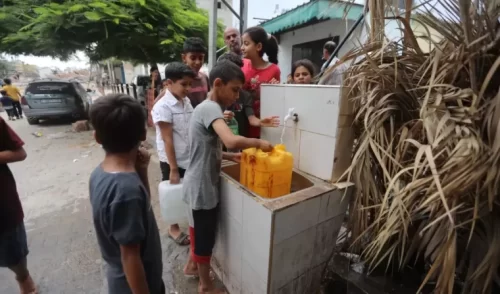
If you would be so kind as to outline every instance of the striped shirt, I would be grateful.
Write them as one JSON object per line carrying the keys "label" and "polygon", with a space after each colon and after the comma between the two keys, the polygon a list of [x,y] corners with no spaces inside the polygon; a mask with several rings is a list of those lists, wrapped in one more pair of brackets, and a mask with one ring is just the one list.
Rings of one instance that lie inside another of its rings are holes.
{"label": "striped shirt", "polygon": [[193,80],[191,89],[190,90],[190,94],[189,92],[188,97],[191,102],[193,108],[196,108],[196,106],[205,100],[210,89],[208,77],[203,73],[199,72],[197,77]]}
{"label": "striped shirt", "polygon": [[167,90],[165,94],[154,106],[151,112],[152,118],[156,128],[156,140],[158,156],[160,161],[169,163],[166,155],[165,144],[163,140],[158,122],[164,122],[172,124],[173,132],[173,140],[175,155],[178,167],[185,169],[187,168],[189,161],[188,129],[191,116],[193,112],[193,108],[188,97],[183,98],[183,104],[178,100]]}

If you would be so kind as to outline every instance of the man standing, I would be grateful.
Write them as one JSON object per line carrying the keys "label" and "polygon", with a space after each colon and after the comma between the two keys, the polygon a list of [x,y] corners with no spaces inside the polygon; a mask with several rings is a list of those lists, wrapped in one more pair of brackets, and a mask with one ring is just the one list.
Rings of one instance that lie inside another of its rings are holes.
{"label": "man standing", "polygon": [[347,69],[347,65],[338,61],[340,61],[335,55],[331,61],[328,65],[328,67],[326,67],[328,61],[337,47],[336,43],[332,41],[325,42],[323,49],[323,59],[325,61],[321,68],[321,72],[325,72],[324,73],[319,82],[320,85],[342,85],[343,74]]}
{"label": "man standing", "polygon": [[20,103],[21,95],[19,88],[13,85],[10,79],[4,79],[4,84],[5,84],[2,89],[6,91],[7,92],[7,96],[11,97],[13,101],[13,106],[16,111],[14,111],[18,119],[23,118],[22,113],[22,108]]}
{"label": "man standing", "polygon": [[[324,45],[323,50],[323,58],[324,62],[321,68],[321,71],[324,71],[327,63],[331,56],[335,50],[337,46],[335,42],[331,41],[327,41]],[[329,67],[333,66],[339,59],[336,57],[334,57],[328,66]]]}
{"label": "man standing", "polygon": [[226,46],[229,51],[234,53],[240,56],[242,55],[241,48],[241,39],[240,32],[235,28],[229,27],[231,28],[227,28],[224,32],[224,41]]}

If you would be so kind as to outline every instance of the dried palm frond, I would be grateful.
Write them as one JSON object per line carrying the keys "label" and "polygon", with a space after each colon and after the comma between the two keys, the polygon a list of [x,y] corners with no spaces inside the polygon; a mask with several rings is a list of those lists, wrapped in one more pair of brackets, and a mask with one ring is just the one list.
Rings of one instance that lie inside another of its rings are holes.
{"label": "dried palm frond", "polygon": [[[430,53],[424,55],[408,22],[408,15],[395,17],[404,32],[405,41],[388,43],[379,37],[370,38],[371,42],[362,46],[341,60],[347,60],[362,56],[362,60],[353,65],[346,74],[344,87],[355,108],[356,143],[351,166],[346,173],[347,180],[354,182],[357,189],[349,214],[354,249],[360,250],[373,268],[383,265],[395,264],[401,269],[409,263],[419,259],[425,260],[430,266],[421,285],[435,281],[436,293],[452,293],[456,279],[464,281],[462,292],[467,293],[491,293],[493,284],[499,281],[498,272],[500,261],[500,95],[499,91],[500,69],[500,33],[498,19],[500,10],[495,1],[439,0],[422,5],[413,15],[427,28],[438,32],[443,38]],[[371,35],[378,36],[383,32],[384,0],[371,0],[369,4],[373,18]],[[440,9],[431,10],[431,5]]]}

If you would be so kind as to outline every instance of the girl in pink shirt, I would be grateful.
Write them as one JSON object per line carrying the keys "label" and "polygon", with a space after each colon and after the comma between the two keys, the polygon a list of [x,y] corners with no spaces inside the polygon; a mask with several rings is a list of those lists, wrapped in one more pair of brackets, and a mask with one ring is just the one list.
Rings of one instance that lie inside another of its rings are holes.
{"label": "girl in pink shirt", "polygon": [[[278,44],[276,39],[270,35],[261,27],[251,27],[246,30],[242,36],[242,45],[241,49],[244,57],[243,62],[244,64],[242,69],[245,76],[245,83],[243,88],[253,94],[254,102],[253,106],[255,115],[260,119],[260,85],[264,83],[280,83],[280,70],[278,66]],[[249,137],[256,138],[260,138],[260,128],[250,126],[249,131]],[[263,59],[264,52],[268,57],[269,63]]]}

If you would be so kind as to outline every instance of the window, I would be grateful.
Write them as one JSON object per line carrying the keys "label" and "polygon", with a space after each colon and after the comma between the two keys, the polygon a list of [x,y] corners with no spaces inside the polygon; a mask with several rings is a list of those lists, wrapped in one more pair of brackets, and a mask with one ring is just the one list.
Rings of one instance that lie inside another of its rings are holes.
{"label": "window", "polygon": [[26,93],[30,93],[35,95],[40,94],[65,94],[74,95],[75,91],[70,83],[58,82],[40,82],[38,83],[33,83],[28,86],[26,90]]}
{"label": "window", "polygon": [[338,46],[339,42],[339,36],[335,36],[331,38],[327,38],[315,41],[294,45],[292,48],[292,66],[295,61],[303,59],[308,59],[315,64],[317,72],[320,69],[324,61],[322,60],[323,52],[323,48],[324,44],[328,41],[334,41]]}

